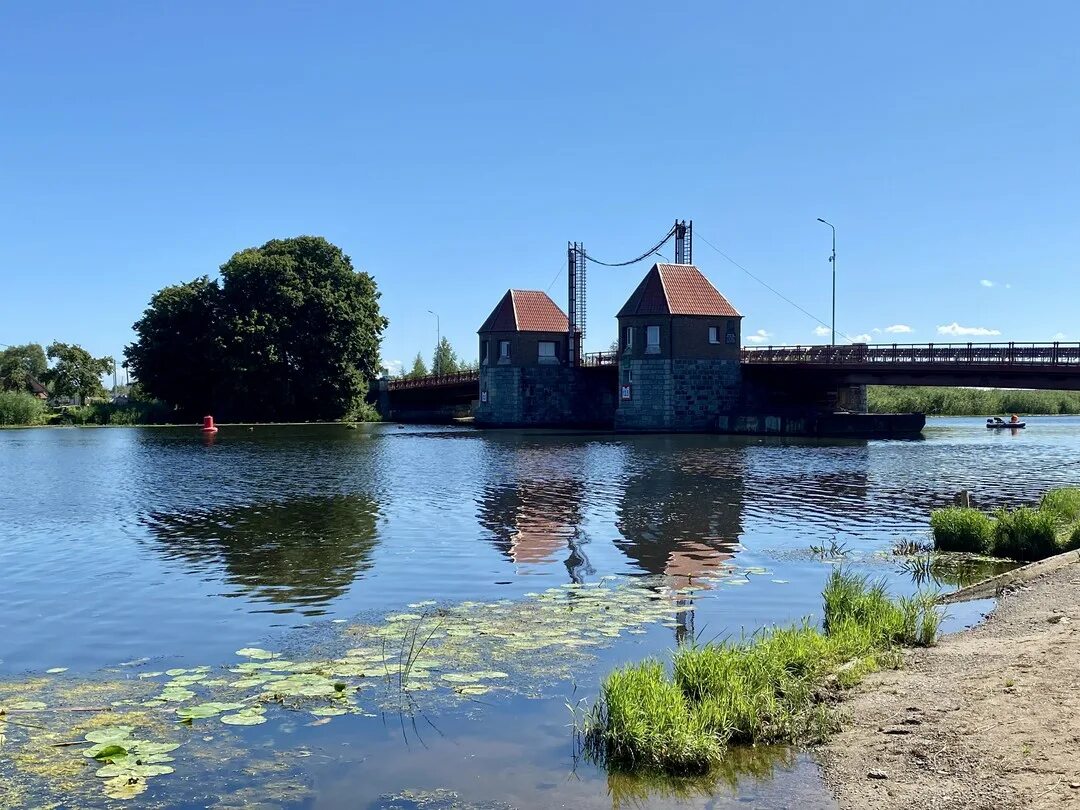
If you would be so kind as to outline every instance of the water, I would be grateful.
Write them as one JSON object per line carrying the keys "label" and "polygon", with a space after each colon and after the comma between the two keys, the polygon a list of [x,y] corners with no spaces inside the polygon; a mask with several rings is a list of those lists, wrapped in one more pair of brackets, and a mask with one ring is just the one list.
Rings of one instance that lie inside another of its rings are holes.
{"label": "water", "polygon": [[[0,431],[0,677],[66,666],[74,678],[133,661],[154,667],[228,664],[240,647],[290,643],[331,633],[341,620],[400,609],[409,602],[513,599],[568,582],[593,582],[605,576],[652,577],[699,588],[681,626],[623,637],[562,689],[541,699],[512,698],[428,717],[415,729],[396,718],[339,718],[325,727],[292,729],[289,743],[312,754],[289,765],[300,780],[278,803],[306,807],[438,807],[437,795],[401,805],[400,790],[454,790],[461,802],[498,807],[610,807],[629,791],[590,766],[573,767],[564,696],[591,696],[609,666],[671,649],[677,637],[734,635],[819,614],[821,586],[835,565],[809,549],[840,544],[849,565],[886,578],[898,593],[914,590],[912,576],[889,551],[898,539],[926,540],[928,512],[965,488],[984,504],[1032,502],[1049,486],[1075,484],[1080,418],[1029,418],[1026,431],[990,432],[979,419],[931,419],[921,441],[822,441],[708,436],[611,436],[380,426],[351,430],[338,426],[224,428],[212,443],[192,429],[44,429]],[[758,806],[830,806],[807,759],[787,751],[708,798],[686,798],[686,806],[720,806],[747,800]],[[152,795],[166,806],[206,805],[163,780]],[[242,731],[255,750],[281,737],[269,724]],[[270,783],[255,775],[246,782],[255,797],[272,794]],[[648,806],[682,805],[684,801],[653,790]],[[954,609],[954,627],[970,623],[973,610]]]}

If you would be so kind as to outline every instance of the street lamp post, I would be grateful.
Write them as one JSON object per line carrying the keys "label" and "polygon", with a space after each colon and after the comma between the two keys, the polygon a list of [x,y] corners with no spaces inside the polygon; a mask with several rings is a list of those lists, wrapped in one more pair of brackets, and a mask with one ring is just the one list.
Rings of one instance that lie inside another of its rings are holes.
{"label": "street lamp post", "polygon": [[816,220],[831,227],[832,233],[832,252],[829,260],[832,267],[832,324],[831,328],[832,340],[832,345],[835,346],[836,342],[836,328],[835,324],[836,306],[836,229],[832,224],[820,217]]}
{"label": "street lamp post", "polygon": [[[429,309],[428,312],[436,317],[437,333],[436,351],[433,360],[433,366],[439,365],[439,353],[441,342],[441,332],[439,315],[435,312]],[[441,371],[437,368],[433,368],[432,373],[437,375]]]}

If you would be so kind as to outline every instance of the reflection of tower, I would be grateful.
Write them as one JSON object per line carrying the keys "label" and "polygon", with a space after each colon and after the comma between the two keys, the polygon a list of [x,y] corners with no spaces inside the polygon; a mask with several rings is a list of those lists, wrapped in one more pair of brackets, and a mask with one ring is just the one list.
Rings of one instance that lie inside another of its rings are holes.
{"label": "reflection of tower", "polygon": [[[642,454],[633,460],[618,510],[622,539],[615,542],[647,573],[663,576],[672,590],[689,587],[699,590],[711,588],[710,581],[721,576],[732,567],[742,529],[743,492],[745,448],[698,437],[652,437],[637,444]],[[676,635],[681,638],[693,632],[693,610],[678,613],[680,625]],[[692,599],[685,594],[675,593],[678,604],[692,604]]]}
{"label": "reflection of tower", "polygon": [[516,565],[539,565],[555,560],[566,548],[570,551],[563,561],[572,581],[581,581],[593,571],[583,549],[586,539],[580,528],[585,488],[579,467],[567,461],[566,446],[550,448],[528,447],[514,449],[507,465],[500,465],[512,480],[488,483],[478,498],[478,522],[490,532],[495,546]]}

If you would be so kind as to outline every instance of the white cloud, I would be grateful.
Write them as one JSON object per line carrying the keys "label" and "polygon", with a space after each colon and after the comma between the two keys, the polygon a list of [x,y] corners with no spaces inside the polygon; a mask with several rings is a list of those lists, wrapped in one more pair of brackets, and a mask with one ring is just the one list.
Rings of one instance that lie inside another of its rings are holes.
{"label": "white cloud", "polygon": [[995,282],[987,279],[983,279],[979,281],[982,287],[991,288],[995,286]]}
{"label": "white cloud", "polygon": [[746,341],[753,343],[765,343],[772,335],[772,334],[763,329],[759,329],[757,332],[746,337]]}
{"label": "white cloud", "polygon": [[902,334],[910,333],[914,330],[910,326],[903,324],[894,324],[885,328],[884,332]]}
{"label": "white cloud", "polygon": [[390,377],[394,377],[399,376],[403,370],[403,362],[400,360],[391,360],[385,362],[384,365]]}
{"label": "white cloud", "polygon": [[831,330],[828,326],[820,325],[814,328],[814,333],[816,336],[823,337],[829,336],[831,334]]}
{"label": "white cloud", "polygon": [[863,333],[865,334],[854,335],[850,340],[854,343],[869,343],[873,341],[872,335]]}
{"label": "white cloud", "polygon": [[1064,341],[1068,339],[1068,336],[1064,333],[1059,331],[1052,336],[1051,340],[1056,341]]}
{"label": "white cloud", "polygon": [[1001,334],[1000,330],[986,328],[984,327],[972,327],[962,326],[955,322],[948,325],[938,325],[937,330],[938,334],[954,336],[995,336]]}

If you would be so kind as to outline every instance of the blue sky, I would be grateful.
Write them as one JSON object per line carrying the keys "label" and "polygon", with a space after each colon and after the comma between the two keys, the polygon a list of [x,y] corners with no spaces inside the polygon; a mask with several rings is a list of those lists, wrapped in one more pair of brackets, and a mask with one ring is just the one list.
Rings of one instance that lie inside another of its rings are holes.
{"label": "blue sky", "polygon": [[[324,234],[376,277],[389,325],[383,359],[403,362],[435,343],[435,320],[465,357],[476,357],[475,330],[508,287],[547,289],[565,307],[565,244],[580,239],[594,256],[619,260],[640,253],[678,218],[693,218],[696,232],[821,320],[829,321],[828,219],[838,227],[838,331],[888,342],[1079,339],[1080,162],[1077,158],[1080,6],[1074,3],[938,2],[612,3],[100,2],[6,3],[0,11],[0,145],[2,149],[0,343],[63,340],[118,357],[150,295],[162,286],[211,273],[236,250],[294,234]],[[697,239],[694,260],[746,317],[743,334],[770,343],[823,342],[812,321]],[[648,267],[590,270],[587,350],[604,349],[615,335],[614,314]]]}

